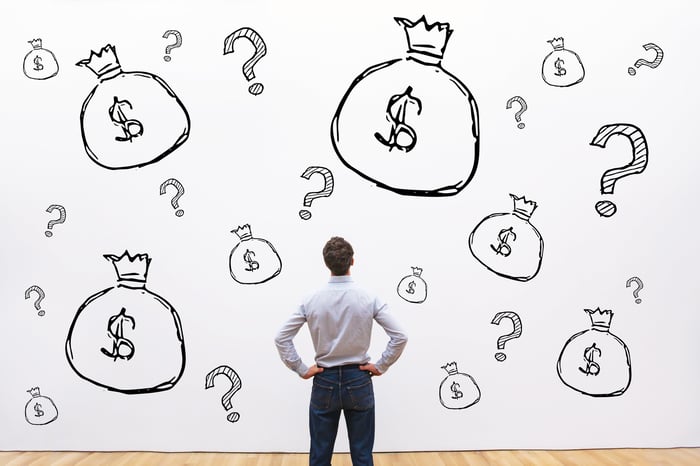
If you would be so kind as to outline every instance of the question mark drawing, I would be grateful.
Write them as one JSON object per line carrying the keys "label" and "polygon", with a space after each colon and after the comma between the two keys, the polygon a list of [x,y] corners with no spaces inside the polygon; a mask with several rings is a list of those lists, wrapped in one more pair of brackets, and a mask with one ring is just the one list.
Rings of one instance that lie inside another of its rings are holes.
{"label": "question mark drawing", "polygon": [[649,43],[642,46],[647,51],[652,50],[652,49],[656,52],[656,56],[653,62],[650,62],[644,59],[640,59],[635,62],[634,67],[629,67],[628,70],[629,75],[634,76],[636,72],[635,68],[638,68],[642,66],[647,66],[653,69],[659,66],[664,56],[664,52],[660,47],[653,43]]}
{"label": "question mark drawing", "polygon": [[172,198],[171,203],[174,209],[177,209],[175,213],[176,217],[181,217],[184,215],[184,211],[181,209],[179,209],[178,200],[181,198],[185,191],[181,183],[177,179],[171,178],[162,183],[160,186],[160,195],[164,195],[166,193],[166,189],[168,185],[174,186],[177,190],[177,194]]}
{"label": "question mark drawing", "polygon": [[[251,42],[255,49],[255,54],[243,64],[242,70],[244,75],[248,81],[254,80],[255,76],[253,68],[267,53],[266,45],[262,38],[256,31],[248,27],[244,27],[235,31],[225,38],[224,45],[224,55],[234,52],[233,45],[236,39],[245,38]],[[253,95],[258,95],[262,93],[264,89],[263,84],[255,83],[249,87],[249,92]]]}
{"label": "question mark drawing", "polygon": [[[590,144],[604,149],[608,140],[613,135],[622,135],[628,138],[632,145],[633,151],[633,158],[632,162],[624,166],[610,169],[604,172],[601,179],[601,194],[613,194],[616,182],[620,179],[635,174],[642,173],[646,168],[648,161],[648,148],[645,136],[639,128],[630,124],[619,123],[606,125],[600,128],[598,132]],[[595,208],[599,215],[605,217],[611,217],[617,210],[616,204],[608,200],[596,202]]]}
{"label": "question mark drawing", "polygon": [[[522,333],[522,323],[517,313],[509,311],[498,312],[490,323],[498,325],[503,318],[507,318],[511,320],[514,328],[513,332],[499,337],[497,341],[497,347],[499,350],[503,350],[507,341],[520,337]],[[494,355],[497,361],[502,362],[507,358],[504,352],[498,352]]]}
{"label": "question mark drawing", "polygon": [[522,97],[518,96],[514,96],[507,101],[506,109],[511,109],[514,102],[519,102],[521,109],[515,113],[515,119],[518,124],[518,129],[523,129],[525,126],[525,124],[521,122],[521,116],[527,109],[527,105],[525,101]]}
{"label": "question mark drawing", "polygon": [[632,277],[626,281],[626,288],[629,288],[633,282],[634,282],[638,283],[636,288],[633,292],[633,296],[637,299],[635,299],[635,303],[639,304],[643,301],[639,298],[639,293],[644,286],[640,278],[636,277]]}
{"label": "question mark drawing", "polygon": [[[205,390],[214,387],[214,378],[218,375],[223,375],[230,380],[232,385],[231,389],[224,394],[221,400],[222,405],[227,411],[232,409],[232,405],[231,400],[233,396],[242,386],[240,378],[236,372],[230,367],[225,365],[221,365],[214,369],[206,375]],[[237,412],[228,413],[227,420],[233,423],[237,422],[240,418],[240,414]]]}
{"label": "question mark drawing", "polygon": [[65,222],[66,218],[66,211],[64,207],[60,205],[51,205],[47,208],[46,212],[50,213],[55,210],[59,210],[59,215],[60,215],[58,219],[49,221],[47,227],[48,230],[45,233],[46,237],[50,237],[54,234],[50,231],[54,225],[61,224]]}
{"label": "question mark drawing", "polygon": [[[324,187],[322,191],[310,192],[304,196],[304,200],[303,203],[305,207],[310,207],[313,200],[322,197],[328,197],[332,194],[334,186],[334,181],[332,173],[326,167],[312,166],[307,168],[301,176],[303,178],[309,180],[313,174],[318,173],[322,174],[324,178]],[[311,212],[307,210],[300,210],[299,215],[302,219],[307,220],[311,217]]]}
{"label": "question mark drawing", "polygon": [[41,309],[41,304],[40,306],[41,301],[45,298],[45,294],[43,290],[37,285],[33,285],[26,290],[24,295],[26,300],[30,298],[32,292],[35,292],[40,296],[35,300],[34,305],[35,309],[38,310],[38,316],[45,316],[45,311]]}
{"label": "question mark drawing", "polygon": [[162,58],[167,62],[171,61],[171,56],[169,55],[172,50],[181,46],[182,44],[182,36],[180,32],[176,30],[167,30],[162,37],[167,38],[173,34],[176,38],[176,43],[166,46],[165,53],[166,55]]}

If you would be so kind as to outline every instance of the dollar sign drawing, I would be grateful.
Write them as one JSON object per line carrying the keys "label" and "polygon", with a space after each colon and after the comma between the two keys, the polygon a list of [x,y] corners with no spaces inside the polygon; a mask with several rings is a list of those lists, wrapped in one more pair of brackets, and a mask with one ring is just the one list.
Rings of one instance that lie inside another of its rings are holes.
{"label": "dollar sign drawing", "polygon": [[114,96],[114,101],[113,105],[109,107],[109,112],[110,118],[115,125],[120,127],[124,133],[124,137],[117,136],[114,140],[121,141],[127,141],[132,142],[132,139],[143,134],[143,126],[139,120],[126,118],[125,110],[133,110],[132,104],[127,100],[119,100],[117,96]]}
{"label": "dollar sign drawing", "polygon": [[460,386],[460,384],[456,382],[453,381],[449,389],[453,392],[452,399],[459,399],[463,397],[463,393],[459,390]]}
{"label": "dollar sign drawing", "polygon": [[111,352],[102,347],[100,352],[116,361],[118,357],[120,359],[130,360],[134,356],[135,348],[134,344],[128,339],[124,337],[124,329],[125,323],[130,323],[132,330],[135,329],[135,319],[127,314],[124,307],[118,314],[109,318],[108,323],[108,333],[113,342],[113,344]]}
{"label": "dollar sign drawing", "polygon": [[42,65],[41,63],[42,59],[40,56],[36,56],[33,61],[33,62],[35,65],[34,70],[36,71],[40,71],[44,69],[43,63]]}
{"label": "dollar sign drawing", "polygon": [[36,403],[34,406],[35,413],[35,417],[40,417],[44,416],[45,412],[42,410],[42,406],[40,403]]}
{"label": "dollar sign drawing", "polygon": [[259,269],[259,264],[257,261],[253,260],[254,255],[255,256],[254,252],[247,249],[245,254],[243,255],[243,259],[248,265],[248,267],[244,270],[248,271],[252,271],[251,272],[256,270]]}
{"label": "dollar sign drawing", "polygon": [[513,231],[513,227],[509,227],[508,229],[503,229],[499,232],[498,237],[499,242],[498,246],[491,245],[492,250],[498,254],[506,257],[511,254],[512,250],[508,242],[511,238],[512,234],[512,241],[515,241],[517,237]]}
{"label": "dollar sign drawing", "polygon": [[557,70],[554,74],[557,76],[563,76],[566,74],[566,70],[563,66],[564,62],[561,58],[557,58],[557,59],[554,64],[554,65]]}
{"label": "dollar sign drawing", "polygon": [[415,292],[415,288],[416,284],[415,281],[411,281],[408,285],[408,287],[406,290],[406,292],[410,294],[414,294]]}
{"label": "dollar sign drawing", "polygon": [[587,362],[586,369],[579,367],[579,370],[588,376],[588,375],[592,375],[597,376],[600,372],[600,366],[594,360],[597,351],[599,357],[602,355],[602,351],[596,347],[596,343],[593,343],[593,345],[585,349],[584,354],[584,358]]}
{"label": "dollar sign drawing", "polygon": [[375,137],[379,142],[388,147],[390,151],[396,147],[401,151],[409,152],[415,147],[417,140],[417,135],[414,129],[406,123],[406,111],[409,105],[413,104],[417,106],[417,110],[416,114],[420,115],[422,108],[422,104],[419,99],[411,95],[413,88],[409,85],[404,93],[395,95],[390,98],[386,112],[386,118],[392,125],[388,139],[383,137],[379,132],[375,132]]}

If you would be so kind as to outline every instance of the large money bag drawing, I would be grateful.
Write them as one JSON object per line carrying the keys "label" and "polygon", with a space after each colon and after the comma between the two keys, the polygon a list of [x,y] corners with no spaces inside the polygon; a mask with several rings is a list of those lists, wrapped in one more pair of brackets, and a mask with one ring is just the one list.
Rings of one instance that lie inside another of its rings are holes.
{"label": "large money bag drawing", "polygon": [[479,401],[481,396],[481,392],[474,379],[468,374],[458,372],[456,361],[441,367],[447,371],[448,375],[441,383],[439,390],[440,402],[445,408],[452,409],[464,409],[473,405]]}
{"label": "large money bag drawing", "polygon": [[23,72],[29,79],[42,80],[49,79],[57,74],[59,70],[59,66],[55,56],[51,51],[42,47],[42,39],[34,39],[28,42],[32,45],[32,50],[25,56],[23,64]]}
{"label": "large money bag drawing", "polygon": [[26,391],[31,394],[31,399],[25,404],[25,418],[28,423],[34,425],[45,425],[52,422],[57,419],[58,415],[57,407],[51,398],[41,395],[39,387],[34,387]]}
{"label": "large money bag drawing", "polygon": [[400,281],[397,287],[397,292],[400,297],[409,302],[414,303],[421,303],[425,301],[427,297],[427,284],[421,276],[423,269],[419,267],[412,267],[412,274],[404,277]]}
{"label": "large money bag drawing", "polygon": [[147,393],[168,390],[178,382],[185,368],[185,349],[180,319],[176,311],[165,299],[146,288],[146,280],[151,259],[145,254],[130,255],[126,250],[121,256],[104,255],[112,263],[117,275],[117,284],[92,295],[79,308],[71,325],[66,342],[66,355],[71,366],[80,377],[94,384],[111,390],[129,394]]}
{"label": "large money bag drawing", "polygon": [[595,311],[586,309],[591,321],[591,328],[573,335],[565,344],[557,362],[557,373],[564,384],[581,393],[595,397],[609,397],[621,395],[627,390],[631,381],[631,367],[630,354],[627,346],[622,340],[609,331],[613,313],[609,310],[601,311],[598,307]]}
{"label": "large money bag drawing", "polygon": [[82,137],[85,149],[90,158],[99,165],[109,169],[124,169],[144,166],[159,161],[183,144],[189,138],[190,120],[187,111],[180,100],[166,83],[158,76],[145,72],[125,72],[121,68],[114,46],[108,44],[97,53],[91,52],[90,57],[76,64],[90,69],[96,74],[100,81],[83,102],[80,116]]}
{"label": "large money bag drawing", "polygon": [[545,57],[542,67],[542,77],[545,82],[551,86],[560,87],[568,87],[579,83],[584,79],[585,71],[582,63],[578,55],[574,52],[564,48],[564,39],[560,37],[548,41],[552,46],[554,50]]}
{"label": "large money bag drawing", "polygon": [[475,258],[490,270],[498,275],[518,281],[526,281],[532,279],[539,271],[543,255],[544,244],[540,233],[530,222],[530,218],[537,206],[536,203],[511,194],[514,204],[513,212],[507,213],[496,213],[488,216],[481,221],[470,234],[469,241],[469,248]]}
{"label": "large money bag drawing", "polygon": [[238,236],[241,241],[232,249],[229,259],[229,267],[232,278],[237,282],[243,284],[257,284],[265,282],[273,278],[279,274],[281,270],[281,261],[277,252],[270,242],[261,238],[253,238],[250,226],[247,224],[232,231]]}
{"label": "large money bag drawing", "polygon": [[425,196],[448,196],[457,194],[471,181],[477,168],[479,152],[479,125],[477,105],[470,91],[460,80],[442,67],[442,60],[448,40],[453,32],[448,23],[428,24],[423,16],[419,21],[395,18],[404,29],[408,43],[407,56],[366,68],[352,83],[342,99],[331,124],[331,137],[334,149],[341,160],[348,168],[382,188],[404,195]]}

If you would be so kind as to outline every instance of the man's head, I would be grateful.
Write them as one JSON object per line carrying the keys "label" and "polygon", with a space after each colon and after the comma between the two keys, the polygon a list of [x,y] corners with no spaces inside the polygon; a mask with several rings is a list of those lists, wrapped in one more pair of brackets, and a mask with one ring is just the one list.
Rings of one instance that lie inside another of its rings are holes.
{"label": "man's head", "polygon": [[332,275],[337,276],[347,275],[350,267],[353,263],[353,256],[354,252],[352,247],[346,240],[341,237],[332,237],[325,245],[323,249],[323,255],[325,264],[330,270]]}

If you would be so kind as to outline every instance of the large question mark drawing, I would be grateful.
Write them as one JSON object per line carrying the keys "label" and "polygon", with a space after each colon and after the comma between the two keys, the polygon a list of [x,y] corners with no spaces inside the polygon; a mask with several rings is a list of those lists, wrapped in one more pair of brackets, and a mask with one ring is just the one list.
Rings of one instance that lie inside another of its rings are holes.
{"label": "large question mark drawing", "polygon": [[[633,158],[632,162],[622,167],[613,168],[604,172],[601,179],[601,194],[613,194],[616,182],[620,179],[635,174],[642,173],[646,168],[648,161],[648,147],[645,136],[639,128],[631,124],[625,124],[619,123],[602,126],[590,144],[604,149],[611,135],[622,135],[628,138],[632,144],[633,152]],[[616,213],[617,207],[613,202],[605,200],[596,203],[595,208],[599,215],[605,217],[610,217]]]}
{"label": "large question mark drawing", "polygon": [[635,276],[628,279],[626,283],[626,288],[632,287],[631,286],[633,282],[634,282],[638,283],[636,288],[633,292],[633,296],[637,299],[635,299],[635,303],[639,304],[643,301],[639,297],[639,293],[644,286],[643,283],[640,278],[639,278]]}
{"label": "large question mark drawing", "polygon": [[[324,186],[323,190],[309,193],[305,195],[303,203],[305,207],[310,207],[313,200],[322,197],[328,197],[332,194],[334,186],[334,181],[332,173],[327,168],[318,166],[312,166],[307,168],[301,176],[303,178],[309,180],[313,174],[318,173],[322,174],[324,178]],[[311,212],[307,210],[299,210],[299,215],[302,219],[307,220],[311,217]]]}
{"label": "large question mark drawing", "polygon": [[50,231],[54,225],[61,224],[66,221],[66,211],[64,207],[60,205],[51,205],[47,208],[46,212],[50,213],[54,211],[54,210],[58,210],[60,215],[58,219],[49,221],[47,227],[47,231],[45,231],[46,237],[50,237],[54,234]]}
{"label": "large question mark drawing", "polygon": [[[242,70],[244,75],[248,81],[255,79],[255,74],[253,68],[267,53],[266,45],[262,38],[256,31],[248,27],[244,27],[235,31],[225,38],[224,45],[224,55],[234,52],[233,45],[236,39],[245,38],[251,42],[255,49],[255,54],[243,64]],[[262,93],[264,89],[263,83],[254,83],[249,88],[249,92],[253,95],[258,95]]]}
{"label": "large question mark drawing", "polygon": [[652,49],[656,52],[656,56],[653,62],[650,62],[644,59],[640,59],[635,62],[634,67],[628,67],[628,73],[633,77],[636,73],[635,67],[636,68],[643,66],[647,66],[653,69],[659,66],[664,56],[664,52],[660,47],[653,43],[649,43],[642,46],[647,51]]}
{"label": "large question mark drawing", "polygon": [[178,200],[181,198],[185,191],[181,183],[177,179],[171,178],[162,183],[160,186],[160,195],[165,195],[167,186],[171,185],[176,188],[177,194],[172,198],[171,203],[174,209],[177,209],[175,213],[176,216],[181,217],[184,215],[184,211],[179,208]]}
{"label": "large question mark drawing", "polygon": [[45,316],[45,311],[41,309],[41,301],[45,298],[45,294],[43,290],[37,285],[33,285],[28,288],[24,293],[25,299],[30,299],[32,291],[38,293],[38,298],[34,301],[34,306],[37,311],[39,316]]}
{"label": "large question mark drawing", "polygon": [[170,35],[174,35],[176,38],[176,43],[166,46],[165,53],[166,55],[162,58],[167,62],[171,61],[171,56],[169,55],[172,50],[181,46],[182,44],[182,36],[180,32],[176,30],[167,30],[162,37],[167,39]]}
{"label": "large question mark drawing", "polygon": [[519,102],[521,109],[515,113],[515,119],[518,124],[518,129],[523,129],[525,126],[525,124],[521,122],[521,116],[527,109],[527,105],[525,101],[522,97],[518,96],[514,96],[507,101],[506,109],[511,109],[514,102]]}
{"label": "large question mark drawing", "polygon": [[[227,411],[232,409],[232,405],[231,400],[234,394],[239,391],[242,385],[241,380],[237,373],[230,367],[226,365],[221,365],[211,371],[206,375],[205,390],[214,387],[214,378],[218,375],[223,375],[228,378],[232,385],[231,389],[224,394],[221,400],[222,405]],[[240,414],[237,412],[232,412],[227,415],[227,421],[234,423],[240,419]]]}
{"label": "large question mark drawing", "polygon": [[[517,313],[509,311],[498,312],[490,323],[498,325],[503,318],[507,318],[512,321],[514,330],[510,333],[499,337],[497,341],[497,348],[500,350],[504,350],[506,342],[520,337],[522,333],[522,323]],[[507,358],[504,352],[497,352],[495,355],[496,360],[502,362]]]}

